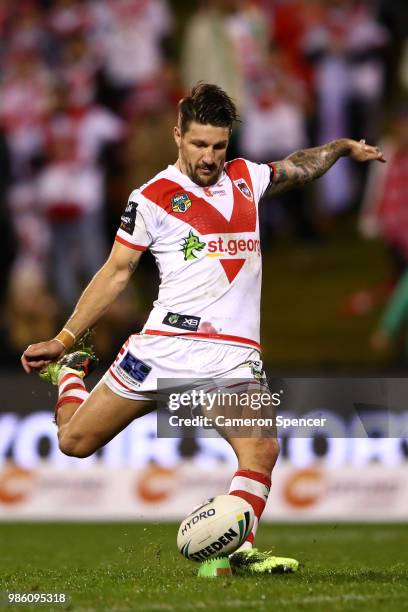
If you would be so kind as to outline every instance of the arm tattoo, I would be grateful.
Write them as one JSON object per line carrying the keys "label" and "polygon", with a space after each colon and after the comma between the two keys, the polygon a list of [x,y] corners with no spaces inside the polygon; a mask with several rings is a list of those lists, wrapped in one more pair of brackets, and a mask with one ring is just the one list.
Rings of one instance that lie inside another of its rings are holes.
{"label": "arm tattoo", "polygon": [[295,152],[283,160],[273,164],[275,171],[274,177],[267,190],[267,194],[274,195],[295,187],[301,187],[324,174],[340,157],[348,154],[350,149],[347,139],[340,139],[319,147],[311,148]]}
{"label": "arm tattoo", "polygon": [[131,260],[128,263],[128,269],[130,274],[134,274],[133,273],[137,266],[137,261]]}

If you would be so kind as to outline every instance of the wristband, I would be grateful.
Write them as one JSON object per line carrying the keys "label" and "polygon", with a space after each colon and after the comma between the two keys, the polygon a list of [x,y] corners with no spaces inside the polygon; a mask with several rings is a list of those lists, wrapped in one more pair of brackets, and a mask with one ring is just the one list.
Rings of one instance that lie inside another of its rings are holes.
{"label": "wristband", "polygon": [[63,328],[55,338],[55,340],[58,340],[67,350],[71,348],[75,343],[76,339],[76,336],[71,331],[66,328]]}

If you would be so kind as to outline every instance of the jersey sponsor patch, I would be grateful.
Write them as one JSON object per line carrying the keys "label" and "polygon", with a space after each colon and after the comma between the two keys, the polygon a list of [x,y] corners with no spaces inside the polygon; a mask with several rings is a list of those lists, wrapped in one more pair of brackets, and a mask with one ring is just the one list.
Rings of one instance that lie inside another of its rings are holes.
{"label": "jersey sponsor patch", "polygon": [[180,314],[176,313],[168,312],[163,320],[163,324],[169,325],[169,326],[190,331],[197,331],[201,318],[196,316]]}
{"label": "jersey sponsor patch", "polygon": [[119,365],[119,368],[125,372],[132,381],[136,381],[138,383],[142,383],[146,379],[152,368],[129,352],[128,351],[122,360]]}
{"label": "jersey sponsor patch", "polygon": [[218,189],[216,190],[212,188],[208,187],[204,187],[203,190],[204,194],[208,197],[221,196],[226,196],[227,194],[227,192],[223,189]]}
{"label": "jersey sponsor patch", "polygon": [[192,203],[187,193],[180,193],[182,194],[177,194],[173,196],[172,201],[172,208],[173,212],[178,213],[183,213],[187,211],[192,205]]}
{"label": "jersey sponsor patch", "polygon": [[253,200],[253,196],[251,191],[246,182],[243,178],[238,178],[240,179],[234,180],[234,184],[247,199],[251,201]]}
{"label": "jersey sponsor patch", "polygon": [[224,253],[233,256],[239,253],[254,252],[259,256],[261,255],[261,245],[259,239],[232,239],[226,240],[221,236],[216,240],[212,240],[208,242],[208,256],[223,256]]}
{"label": "jersey sponsor patch", "polygon": [[123,214],[121,218],[120,228],[126,232],[131,235],[133,234],[135,228],[136,214],[138,203],[131,201],[129,201]]}

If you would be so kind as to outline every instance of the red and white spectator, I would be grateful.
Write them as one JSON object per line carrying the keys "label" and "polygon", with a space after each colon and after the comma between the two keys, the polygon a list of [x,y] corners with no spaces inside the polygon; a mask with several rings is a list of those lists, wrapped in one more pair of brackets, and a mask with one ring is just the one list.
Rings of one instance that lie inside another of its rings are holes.
{"label": "red and white spectator", "polygon": [[397,272],[401,273],[408,266],[408,209],[407,205],[408,191],[408,107],[404,106],[397,111],[393,119],[393,135],[380,144],[388,163],[377,168],[371,167],[359,223],[360,230],[365,237],[370,238],[381,237],[390,249],[395,263]]}
{"label": "red and white spectator", "polygon": [[50,72],[35,54],[30,51],[12,51],[8,56],[3,78],[0,87],[0,120],[4,126],[11,153],[13,170],[16,177],[27,173],[30,160],[42,151],[43,141],[43,131],[45,119],[48,110],[53,79]]}
{"label": "red and white spectator", "polygon": [[56,35],[60,37],[70,36],[74,34],[84,33],[90,30],[93,24],[92,13],[88,4],[78,0],[55,0],[49,12],[47,19],[47,24],[50,30]]}
{"label": "red and white spectator", "polygon": [[[95,5],[95,26],[93,39],[98,53],[103,59],[105,75],[110,87],[117,90],[119,96],[135,95],[132,103],[136,106],[136,111],[150,103],[153,108],[162,104],[162,72],[164,65],[162,41],[171,31],[173,23],[167,0],[106,0]],[[136,97],[140,94],[141,99],[140,104]]]}

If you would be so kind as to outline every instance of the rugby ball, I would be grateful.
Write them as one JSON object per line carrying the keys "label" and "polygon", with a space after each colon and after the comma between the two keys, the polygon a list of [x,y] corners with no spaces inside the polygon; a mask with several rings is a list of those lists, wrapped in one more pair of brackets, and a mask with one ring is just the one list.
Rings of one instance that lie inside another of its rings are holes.
{"label": "rugby ball", "polygon": [[251,531],[254,521],[254,512],[250,504],[243,499],[233,495],[220,495],[209,500],[193,510],[182,522],[179,528],[177,539],[177,546],[182,555],[190,560],[199,562],[216,557],[229,555],[240,547]]}

